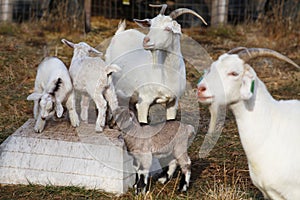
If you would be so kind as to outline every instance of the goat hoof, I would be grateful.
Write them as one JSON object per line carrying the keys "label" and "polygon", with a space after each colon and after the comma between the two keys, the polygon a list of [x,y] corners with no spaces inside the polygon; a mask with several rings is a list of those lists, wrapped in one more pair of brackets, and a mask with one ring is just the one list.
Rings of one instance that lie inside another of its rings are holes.
{"label": "goat hoof", "polygon": [[178,191],[183,193],[186,192],[187,192],[187,185],[185,185],[181,188],[178,188]]}
{"label": "goat hoof", "polygon": [[72,126],[75,127],[79,127],[80,123],[80,121],[78,120],[72,120],[71,123]]}
{"label": "goat hoof", "polygon": [[141,127],[142,126],[145,126],[149,124],[146,122],[140,122]]}
{"label": "goat hoof", "polygon": [[146,192],[145,188],[136,188],[135,193],[137,195],[141,194],[145,195],[148,191]]}
{"label": "goat hoof", "polygon": [[43,130],[43,128],[39,128],[35,127],[34,130],[36,133],[41,133]]}
{"label": "goat hoof", "polygon": [[88,124],[88,120],[82,120],[83,123]]}
{"label": "goat hoof", "polygon": [[103,128],[101,127],[96,127],[95,130],[98,134],[99,133],[103,132]]}
{"label": "goat hoof", "polygon": [[170,180],[166,177],[162,177],[158,179],[159,182],[163,184],[165,184]]}

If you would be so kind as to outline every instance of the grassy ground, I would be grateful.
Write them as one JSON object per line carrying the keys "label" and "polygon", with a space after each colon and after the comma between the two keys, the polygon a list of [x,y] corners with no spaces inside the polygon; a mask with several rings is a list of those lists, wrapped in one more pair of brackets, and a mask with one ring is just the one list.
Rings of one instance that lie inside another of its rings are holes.
{"label": "grassy ground", "polygon": [[[158,183],[152,183],[151,191],[148,195],[135,197],[132,190],[119,197],[104,192],[74,187],[64,187],[28,185],[6,186],[0,184],[0,199],[214,199],[218,200],[261,199],[261,194],[252,184],[250,179],[245,155],[239,140],[236,126],[231,113],[227,114],[226,124],[222,134],[217,144],[207,158],[199,160],[198,151],[208,127],[209,117],[207,107],[199,106],[201,117],[198,134],[189,151],[192,161],[192,173],[190,190],[182,195],[176,191],[178,181],[176,177],[164,186]],[[75,41],[86,41],[95,46],[99,44],[105,39],[112,36],[118,24],[118,20],[109,20],[102,18],[93,18],[92,31],[88,34],[84,34],[80,31],[72,32],[68,31],[68,27],[62,27],[58,32],[52,32],[47,24],[0,24],[0,138],[0,144],[29,118],[32,117],[32,102],[26,101],[26,96],[32,92],[37,66],[44,54],[44,46],[48,49],[50,55],[56,55],[69,65],[72,52],[61,44],[60,39],[65,38]],[[274,49],[286,55],[299,64],[300,60],[300,41],[299,23],[286,24],[286,23],[264,21],[254,24],[249,23],[243,25],[214,28],[195,28],[182,31],[201,44],[214,59],[228,50],[237,46],[256,47],[262,47]],[[300,99],[300,72],[288,64],[267,59],[260,59],[253,63],[258,75],[266,84],[272,95],[277,99]],[[188,80],[193,83],[192,87],[196,88],[196,84],[199,74],[189,65],[187,68]],[[131,23],[128,27],[136,27]]]}

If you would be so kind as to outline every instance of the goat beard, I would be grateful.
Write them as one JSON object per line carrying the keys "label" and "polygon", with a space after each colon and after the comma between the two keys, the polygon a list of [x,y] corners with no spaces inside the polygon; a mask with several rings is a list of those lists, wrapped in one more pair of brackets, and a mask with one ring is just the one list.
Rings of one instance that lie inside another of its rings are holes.
{"label": "goat beard", "polygon": [[158,61],[158,54],[159,54],[158,50],[153,50],[152,52],[153,64],[155,65],[159,64]]}
{"label": "goat beard", "polygon": [[215,103],[212,103],[209,108],[211,117],[208,131],[201,146],[199,153],[199,157],[202,158],[206,157],[213,148],[217,142],[221,134],[225,120],[226,114],[226,106],[222,106]]}

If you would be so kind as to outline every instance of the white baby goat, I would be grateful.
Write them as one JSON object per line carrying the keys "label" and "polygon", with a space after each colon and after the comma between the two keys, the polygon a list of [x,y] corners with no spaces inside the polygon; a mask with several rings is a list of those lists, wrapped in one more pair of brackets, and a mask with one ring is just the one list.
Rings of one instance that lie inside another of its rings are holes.
{"label": "white baby goat", "polygon": [[46,120],[53,116],[56,111],[57,117],[61,117],[63,113],[63,108],[62,103],[66,101],[66,106],[69,112],[69,116],[72,126],[76,127],[79,126],[79,121],[78,116],[74,107],[73,96],[74,98],[73,88],[72,84],[68,70],[63,62],[59,59],[55,57],[46,57],[38,66],[37,74],[35,82],[34,92],[27,97],[27,100],[34,100],[34,110],[33,108],[34,118],[37,120],[35,125],[34,130],[39,133],[43,131],[46,121]]}
{"label": "white baby goat", "polygon": [[180,47],[181,27],[175,20],[178,16],[187,13],[192,14],[198,17],[206,24],[202,17],[190,9],[182,8],[175,10],[167,16],[163,15],[167,5],[163,5],[160,13],[152,19],[136,20],[134,21],[143,27],[149,27],[151,31],[146,35],[134,29],[125,30],[125,23],[121,24],[119,28],[106,51],[105,59],[108,64],[115,63],[119,65],[122,69],[122,72],[113,74],[113,80],[117,91],[121,90],[126,96],[130,96],[136,93],[137,99],[136,107],[138,115],[138,119],[140,123],[148,123],[147,119],[149,108],[153,103],[166,104],[166,117],[168,121],[176,118],[179,99],[185,91],[186,83],[186,75],[185,66]]}
{"label": "white baby goat", "polygon": [[165,183],[171,178],[178,164],[181,167],[182,175],[179,187],[179,191],[186,191],[188,187],[191,174],[191,162],[187,152],[188,148],[193,140],[196,133],[192,125],[184,124],[178,121],[169,121],[164,124],[149,125],[141,126],[133,113],[126,107],[118,107],[113,113],[113,115],[119,128],[123,131],[123,135],[128,151],[133,155],[137,172],[136,189],[136,193],[145,192],[149,189],[149,184],[148,180],[149,176],[149,171],[152,164],[152,158],[154,157],[159,159],[163,159],[164,163],[168,166],[166,177],[162,177],[159,180]]}
{"label": "white baby goat", "polygon": [[90,57],[90,52],[93,52],[97,54],[103,54],[91,46],[90,46],[84,42],[82,42],[75,44],[65,39],[61,39],[63,43],[74,49],[73,55],[69,69],[75,91],[76,92],[78,91],[82,93],[81,102],[81,118],[84,122],[88,122],[88,110],[90,99],[91,97],[95,103],[98,110],[98,114],[95,128],[96,132],[102,132],[105,125],[107,102],[107,100],[111,109],[115,109],[117,107],[118,103],[110,75],[112,72],[116,72],[122,70],[116,65],[106,65],[104,61],[99,57]]}
{"label": "white baby goat", "polygon": [[[300,141],[300,100],[285,100],[277,101],[271,96],[263,82],[257,77],[255,72],[247,63],[248,60],[259,56],[265,56],[274,57],[287,62],[299,68],[300,67],[288,58],[274,51],[267,49],[256,49],[236,48],[228,53],[220,56],[218,60],[213,63],[201,82],[198,85],[198,98],[201,103],[208,103],[215,107],[228,105],[234,115],[236,120],[241,141],[246,154],[251,178],[255,186],[259,188],[265,198],[276,200],[300,200],[300,155],[299,151]],[[216,116],[216,114],[211,112],[211,116]],[[214,127],[210,130],[214,131]]]}

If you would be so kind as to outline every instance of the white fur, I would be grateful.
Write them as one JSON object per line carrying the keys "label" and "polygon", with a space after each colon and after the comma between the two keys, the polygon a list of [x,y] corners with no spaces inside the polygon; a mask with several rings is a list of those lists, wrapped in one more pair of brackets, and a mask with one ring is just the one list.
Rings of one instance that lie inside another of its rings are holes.
{"label": "white fur", "polygon": [[[66,101],[66,106],[68,110],[71,123],[73,127],[79,126],[79,120],[76,112],[72,105],[74,104],[73,100],[73,96],[74,96],[72,83],[67,69],[63,62],[59,59],[55,57],[46,57],[40,64],[38,68],[35,83],[34,93],[33,93],[27,97],[27,100],[34,100],[34,118],[37,120],[34,129],[37,132],[42,132],[44,128],[47,119],[53,116],[56,111],[57,117],[61,117],[63,113],[62,103]],[[58,90],[54,92],[54,89],[59,80],[60,81]]]}
{"label": "white fur", "polygon": [[91,97],[95,103],[98,110],[98,115],[97,117],[95,130],[98,132],[102,132],[105,125],[107,102],[107,100],[111,109],[116,108],[118,104],[117,99],[111,79],[110,74],[117,71],[122,70],[116,65],[106,65],[104,61],[99,57],[90,57],[90,51],[101,55],[101,53],[92,47],[87,44],[82,42],[75,44],[64,39],[62,39],[62,42],[70,47],[74,48],[74,51],[69,70],[73,83],[75,91],[82,93],[81,104],[81,118],[84,122],[88,122],[88,110],[90,99]]}
{"label": "white fur", "polygon": [[[175,119],[177,113],[178,101],[184,92],[186,85],[186,78],[185,65],[182,56],[180,46],[180,41],[181,29],[179,24],[168,16],[160,15],[159,15],[150,20],[146,20],[151,25],[149,33],[146,35],[136,30],[131,29],[124,31],[125,24],[121,25],[112,40],[106,52],[105,58],[107,63],[117,63],[122,69],[122,71],[113,75],[113,80],[117,90],[121,90],[127,97],[137,93],[136,105],[139,122],[147,123],[147,119],[149,108],[152,103],[166,104],[167,111],[166,116],[167,120]],[[149,42],[145,42],[145,38],[149,38]]]}
{"label": "white fur", "polygon": [[[251,178],[255,186],[263,193],[265,198],[277,200],[281,199],[290,200],[296,200],[300,199],[300,156],[299,152],[300,140],[300,100],[294,100],[276,101],[270,94],[262,81],[256,75],[255,71],[247,64],[236,55],[231,55],[225,54],[212,64],[210,69],[198,86],[198,94],[200,102],[205,103],[211,103],[219,105],[228,105],[235,116],[242,144],[247,157]],[[253,94],[250,90],[252,81],[254,81],[254,89]],[[238,75],[233,76],[234,72]]]}

